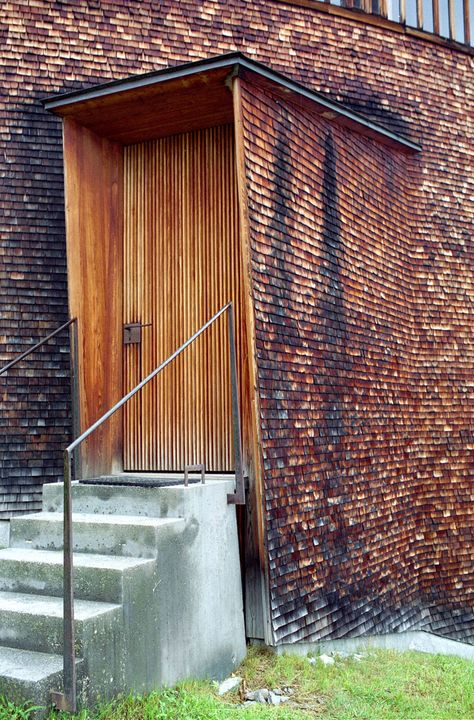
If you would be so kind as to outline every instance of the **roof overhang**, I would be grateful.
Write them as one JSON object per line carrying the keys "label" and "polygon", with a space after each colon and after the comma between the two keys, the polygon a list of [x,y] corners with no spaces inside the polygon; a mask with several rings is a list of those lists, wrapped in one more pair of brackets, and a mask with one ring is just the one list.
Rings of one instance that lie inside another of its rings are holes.
{"label": "roof overhang", "polygon": [[234,121],[230,82],[233,77],[253,78],[270,87],[273,93],[299,103],[325,118],[378,141],[405,151],[414,152],[421,150],[419,145],[369,120],[339,103],[335,102],[262,64],[248,58],[240,52],[224,55],[143,74],[48,98],[43,102],[45,109],[63,117],[70,117],[100,135],[125,144],[226,123]]}

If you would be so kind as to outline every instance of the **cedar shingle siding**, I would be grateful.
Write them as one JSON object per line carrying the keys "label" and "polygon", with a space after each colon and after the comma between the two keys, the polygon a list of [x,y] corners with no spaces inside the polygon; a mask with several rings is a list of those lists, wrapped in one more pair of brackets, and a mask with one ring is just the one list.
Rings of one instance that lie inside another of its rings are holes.
{"label": "cedar shingle siding", "polygon": [[[441,617],[431,626],[433,607],[449,606],[460,594],[451,590],[454,574],[468,596],[472,577],[472,536],[469,542],[469,468],[464,480],[456,476],[460,519],[468,534],[456,542],[455,530],[445,490],[436,486],[437,470],[428,483],[420,478],[420,454],[425,452],[426,435],[420,440],[417,424],[426,389],[420,381],[417,289],[416,228],[410,228],[413,184],[411,177],[419,162],[418,156],[403,155],[265,95],[249,88],[243,99],[247,159],[261,414],[267,505],[267,535],[275,635],[278,642],[428,627],[440,630]],[[467,605],[461,637],[474,618]],[[457,635],[452,616],[450,634]],[[462,519],[462,502],[468,515]]]}
{"label": "cedar shingle siding", "polygon": [[[67,312],[60,122],[42,109],[41,97],[234,50],[241,51],[422,145],[422,153],[409,155],[389,149],[292,104],[274,100],[264,89],[242,87],[257,343],[257,358],[266,494],[266,522],[273,630],[278,642],[424,627],[465,640],[473,637],[474,340],[473,336],[474,104],[473,54],[283,2],[203,1],[124,3],[105,0],[69,2],[5,2],[0,21],[0,210],[0,365],[66,320]],[[63,340],[1,379],[0,489],[2,515],[38,506],[42,482],[61,476],[61,451],[70,433],[67,339]]]}

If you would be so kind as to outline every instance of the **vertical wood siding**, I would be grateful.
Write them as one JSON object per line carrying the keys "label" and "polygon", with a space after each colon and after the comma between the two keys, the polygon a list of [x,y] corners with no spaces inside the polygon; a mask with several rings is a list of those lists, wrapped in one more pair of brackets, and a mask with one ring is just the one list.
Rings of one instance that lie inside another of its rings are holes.
{"label": "vertical wood siding", "polygon": [[[124,148],[124,323],[139,322],[143,324],[141,344],[124,346],[124,389],[129,390],[171,354],[229,300],[238,298],[240,285],[239,230],[232,126],[225,126],[147,142]],[[222,318],[143,390],[140,396],[130,402],[124,417],[124,467],[128,470],[159,470],[182,471],[185,465],[204,462],[208,471],[230,471],[233,467],[230,391],[226,318]],[[237,327],[241,327],[239,303],[237,302]],[[241,334],[238,339],[240,358]]]}

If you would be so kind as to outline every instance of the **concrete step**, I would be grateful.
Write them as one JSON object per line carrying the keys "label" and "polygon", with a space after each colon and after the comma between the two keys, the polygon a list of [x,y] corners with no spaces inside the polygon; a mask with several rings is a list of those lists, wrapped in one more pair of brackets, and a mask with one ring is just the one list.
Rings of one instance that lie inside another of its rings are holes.
{"label": "concrete step", "polygon": [[[45,707],[50,704],[50,690],[62,691],[62,681],[63,659],[60,655],[23,650],[4,646],[0,646],[0,695],[6,696],[10,701],[22,704],[26,698],[31,705]],[[76,662],[77,675],[80,681],[82,673],[83,660],[79,658]]]}
{"label": "concrete step", "polygon": [[[76,598],[113,603],[121,603],[128,584],[136,581],[137,572],[153,574],[155,566],[153,560],[127,557],[84,553],[74,553],[74,590]],[[0,591],[11,591],[19,593],[31,593],[39,595],[62,596],[63,586],[63,551],[49,551],[18,547],[0,550]]]}
{"label": "concrete step", "polygon": [[[160,542],[168,542],[184,530],[184,520],[175,518],[171,519],[128,515],[108,515],[81,513],[73,513],[73,551],[95,554],[120,555],[129,557],[148,558],[156,557]],[[11,520],[10,547],[50,550],[60,550],[63,546],[63,513],[42,512],[23,516],[17,516]]]}
{"label": "concrete step", "polygon": [[[0,591],[0,645],[39,652],[61,654],[63,647],[63,599],[57,597]],[[104,660],[107,654],[105,647],[122,631],[122,607],[116,604],[77,600],[75,606],[76,654],[81,657],[84,648],[93,640],[94,644],[104,646]]]}
{"label": "concrete step", "polygon": [[[103,479],[106,484],[102,485],[95,481],[75,482],[72,487],[73,507],[74,512],[94,514],[112,514],[167,518],[188,517],[194,514],[204,498],[222,489],[223,493],[233,493],[235,482],[233,476],[226,475],[220,476],[206,476],[206,484],[194,483],[186,487],[181,483],[168,486],[153,485],[154,474],[143,476],[133,476],[133,482],[142,482],[142,484],[134,486],[125,481],[132,476],[112,476]],[[43,484],[43,510],[49,512],[63,512],[63,483]],[[155,477],[162,478],[161,474]]]}
{"label": "concrete step", "polygon": [[[80,706],[93,706],[99,699],[106,701],[118,693],[144,693],[162,685],[169,686],[186,677],[220,677],[230,672],[245,654],[245,645],[235,507],[227,503],[227,494],[233,490],[233,479],[206,479],[206,484],[184,486],[73,485],[73,529],[76,597],[75,620],[77,655],[83,658]],[[48,655],[62,654],[62,548],[63,540],[62,485],[44,486],[44,512],[11,519],[10,548],[0,552],[0,646],[6,647],[15,668],[15,649]],[[43,699],[30,687],[16,696],[20,702],[30,699],[39,704],[49,701],[49,690],[62,688],[58,679],[61,661],[49,665],[53,682],[44,683]]]}

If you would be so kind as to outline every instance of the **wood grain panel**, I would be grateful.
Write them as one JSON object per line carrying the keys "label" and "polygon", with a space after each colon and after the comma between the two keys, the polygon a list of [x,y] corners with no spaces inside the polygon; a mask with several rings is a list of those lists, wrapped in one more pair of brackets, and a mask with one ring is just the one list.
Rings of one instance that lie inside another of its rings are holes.
{"label": "wood grain panel", "polygon": [[439,35],[440,29],[440,13],[439,0],[432,0],[433,25],[433,32],[437,35]]}
{"label": "wood grain panel", "polygon": [[423,9],[424,11],[423,4],[423,0],[416,0],[417,20],[417,28],[419,29],[423,29]]}
{"label": "wood grain panel", "polygon": [[269,645],[273,643],[269,614],[269,583],[264,542],[263,491],[263,468],[262,445],[259,422],[260,412],[258,389],[258,374],[256,362],[256,337],[254,307],[253,299],[254,295],[251,266],[251,246],[245,151],[241,89],[240,78],[233,78],[233,94],[235,133],[236,173],[239,203],[240,239],[243,272],[242,277],[243,296],[242,307],[244,313],[245,339],[242,350],[246,355],[242,362],[247,390],[242,400],[244,462],[249,474],[249,485],[244,519],[240,519],[239,525],[242,531],[241,548],[245,566],[244,577],[247,637],[263,639]]}
{"label": "wood grain panel", "polygon": [[[63,131],[65,176],[69,305],[71,317],[78,317],[78,352],[81,431],[85,430],[120,399],[122,392],[121,306],[122,290],[122,150],[118,145],[98,136],[70,119],[64,119]],[[82,445],[82,466],[83,478],[121,468],[122,424],[119,416],[114,416]]]}
{"label": "wood grain panel", "polygon": [[208,73],[203,73],[190,78],[183,78],[123,91],[118,88],[116,93],[71,104],[57,110],[58,114],[65,116],[74,115],[75,120],[99,135],[124,144],[136,143],[232,122],[232,97],[225,83],[230,68],[221,68]]}
{"label": "wood grain panel", "polygon": [[[232,126],[228,125],[142,143],[124,148],[124,323],[139,322],[144,325],[141,344],[125,346],[124,384],[128,390],[170,355],[229,300],[235,300],[239,358],[242,358],[242,335],[239,228]],[[128,407],[125,417],[124,465],[127,470],[182,471],[186,464],[204,463],[209,471],[228,471],[233,470],[230,384],[226,319],[221,318],[181,356],[161,373]]]}
{"label": "wood grain panel", "polygon": [[452,40],[456,39],[456,19],[455,12],[456,14],[455,5],[455,0],[448,0],[448,8],[449,30],[449,38]]}

